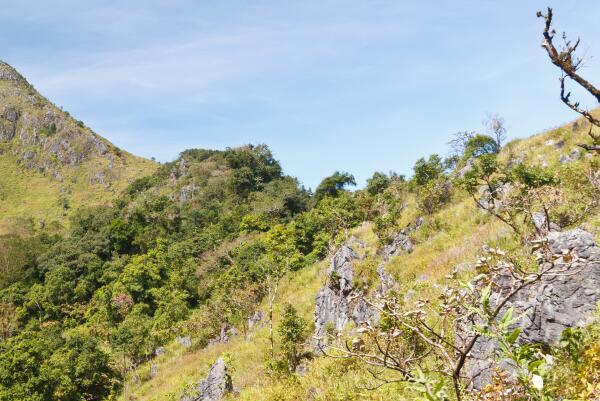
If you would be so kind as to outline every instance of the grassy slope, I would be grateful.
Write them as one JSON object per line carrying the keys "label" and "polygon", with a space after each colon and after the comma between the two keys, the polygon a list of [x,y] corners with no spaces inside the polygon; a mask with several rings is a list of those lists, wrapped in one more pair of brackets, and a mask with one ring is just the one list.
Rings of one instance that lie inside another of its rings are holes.
{"label": "grassy slope", "polygon": [[[54,105],[38,93],[32,86],[19,76],[17,81],[0,80],[0,113],[6,108],[18,109],[21,117],[15,137],[9,141],[0,141],[0,235],[10,232],[27,230],[28,222],[33,219],[34,228],[42,224],[48,225],[56,222],[58,226],[66,224],[69,215],[80,206],[88,206],[106,203],[115,197],[132,180],[149,174],[156,169],[156,163],[130,154],[119,149],[105,139],[100,137]],[[53,169],[25,168],[22,163],[18,163],[18,158],[26,151],[36,152],[37,156],[50,163],[56,161],[56,157],[48,153],[42,144],[45,140],[68,141],[68,146],[76,152],[87,154],[86,160],[74,166],[55,163]],[[48,133],[38,129],[37,133],[38,143],[32,143],[31,136],[26,139],[20,139],[21,132],[26,131],[30,136],[32,129],[23,120],[40,119],[47,113],[53,113],[60,122],[61,130],[51,138]],[[101,156],[89,151],[89,138],[95,138],[108,149],[106,154]],[[92,182],[91,177],[98,173],[104,174],[107,180],[104,184]],[[18,74],[8,65],[0,62],[0,68],[11,73]],[[54,174],[59,174],[63,180],[56,179]],[[73,132],[78,133],[73,136],[66,136]]]}
{"label": "grassy slope", "polygon": [[[234,385],[240,393],[229,398],[243,401],[260,400],[381,400],[398,399],[403,392],[396,386],[385,386],[375,391],[364,390],[365,385],[374,385],[369,380],[369,374],[361,367],[351,362],[317,358],[309,363],[309,372],[303,376],[293,376],[284,380],[267,377],[263,363],[268,351],[268,328],[260,328],[253,331],[248,341],[238,335],[228,344],[221,344],[198,350],[185,350],[176,344],[170,346],[166,355],[151,362],[159,367],[157,377],[149,379],[149,363],[139,368],[139,380],[130,380],[123,400],[145,401],[178,400],[184,386],[204,377],[211,363],[221,354],[230,359]],[[516,245],[507,227],[478,210],[469,198],[459,196],[452,204],[429,218],[427,224],[413,235],[413,240],[417,244],[413,253],[394,258],[386,266],[387,271],[394,275],[404,291],[411,290],[419,297],[434,297],[436,292],[436,286],[453,267],[463,262],[472,263],[484,242],[508,248]],[[514,141],[505,148],[504,157],[524,156],[527,162],[535,164],[544,161],[549,165],[558,165],[560,155],[570,153],[577,143],[588,141],[585,128],[572,129],[573,125],[569,124],[530,138]],[[285,302],[293,303],[305,318],[312,321],[315,304],[315,296],[325,279],[326,262],[322,262],[287,277],[276,303],[275,317],[279,316]],[[354,230],[353,234],[368,244],[364,252],[373,255],[377,248],[375,236],[370,225],[366,224]],[[417,215],[414,204],[410,203],[401,220],[408,225]],[[600,220],[600,216],[591,215],[586,220],[588,227],[597,230]],[[565,140],[565,145],[559,149],[544,144],[550,140]]]}

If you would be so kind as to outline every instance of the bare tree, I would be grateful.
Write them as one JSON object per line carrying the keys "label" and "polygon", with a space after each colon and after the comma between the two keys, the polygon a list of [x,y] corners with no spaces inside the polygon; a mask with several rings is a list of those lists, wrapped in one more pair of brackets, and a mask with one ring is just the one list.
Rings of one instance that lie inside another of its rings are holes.
{"label": "bare tree", "polygon": [[460,158],[464,154],[466,147],[468,143],[477,133],[473,131],[461,131],[452,135],[452,139],[447,143],[451,149],[451,156]]}
{"label": "bare tree", "polygon": [[499,149],[502,147],[506,139],[506,132],[505,121],[502,117],[497,114],[488,114],[484,123],[487,131],[489,135],[493,137],[497,144]]}
{"label": "bare tree", "polygon": [[592,144],[579,144],[579,146],[587,150],[600,152],[600,135],[593,133],[594,127],[600,128],[600,119],[596,118],[590,111],[582,107],[580,102],[571,100],[571,92],[567,92],[565,82],[567,78],[577,83],[595,98],[600,104],[600,90],[580,75],[579,71],[585,64],[585,59],[576,55],[578,49],[581,42],[579,37],[574,42],[568,39],[566,33],[563,32],[562,37],[563,43],[557,48],[554,42],[556,31],[552,26],[553,20],[553,13],[552,8],[548,7],[546,15],[539,10],[536,17],[543,18],[545,22],[542,46],[548,54],[552,63],[560,69],[562,73],[560,80],[560,95],[562,102],[566,104],[569,108],[583,116],[590,124],[590,128],[588,134],[592,139]]}

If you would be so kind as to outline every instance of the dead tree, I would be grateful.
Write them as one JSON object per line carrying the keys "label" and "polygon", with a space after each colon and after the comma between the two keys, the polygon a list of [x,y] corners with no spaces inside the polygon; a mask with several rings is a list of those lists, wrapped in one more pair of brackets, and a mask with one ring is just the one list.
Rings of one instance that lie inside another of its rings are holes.
{"label": "dead tree", "polygon": [[557,48],[554,42],[556,31],[552,26],[553,18],[553,13],[552,8],[548,7],[546,15],[539,10],[536,17],[543,18],[545,22],[542,45],[548,54],[552,63],[560,69],[562,73],[560,80],[560,95],[561,101],[571,109],[584,117],[590,124],[590,128],[588,134],[592,139],[592,144],[579,144],[579,146],[589,151],[595,151],[600,153],[600,135],[593,133],[594,127],[600,128],[600,120],[596,117],[588,110],[582,107],[579,102],[571,100],[571,92],[566,91],[565,82],[567,78],[577,83],[595,98],[598,103],[600,103],[600,90],[587,80],[580,75],[579,70],[585,65],[585,59],[575,54],[581,42],[579,37],[575,42],[568,39],[566,33],[563,32],[562,37],[563,43]]}

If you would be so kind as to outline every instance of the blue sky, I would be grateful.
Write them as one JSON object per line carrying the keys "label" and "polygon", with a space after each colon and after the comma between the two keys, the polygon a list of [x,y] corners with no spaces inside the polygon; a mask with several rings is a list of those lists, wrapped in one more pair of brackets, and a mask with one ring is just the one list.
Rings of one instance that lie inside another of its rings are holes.
{"label": "blue sky", "polygon": [[558,70],[550,64],[540,45],[542,21],[537,19],[534,12],[548,4],[555,8],[557,29],[583,37],[582,49],[594,57],[584,72],[593,82],[600,83],[600,2],[596,0],[561,1],[486,0],[390,1],[262,1],[136,0],[123,1],[37,0],[4,1],[0,31],[0,57],[14,66],[44,95],[120,147],[139,155],[169,162],[187,147],[221,148],[249,143],[268,143],[287,172],[311,188],[336,169],[353,173],[361,185],[376,170],[409,174],[416,158],[436,152],[446,154],[448,138],[456,131],[481,129],[487,112],[504,116],[511,137],[527,136],[575,118],[558,99]]}

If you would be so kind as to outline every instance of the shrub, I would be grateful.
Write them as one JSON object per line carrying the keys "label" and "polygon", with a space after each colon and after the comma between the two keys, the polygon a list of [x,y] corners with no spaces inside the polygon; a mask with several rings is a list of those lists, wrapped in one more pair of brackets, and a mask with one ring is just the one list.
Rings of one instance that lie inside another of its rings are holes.
{"label": "shrub", "polygon": [[424,213],[430,215],[438,211],[441,207],[450,202],[452,193],[452,184],[445,178],[440,178],[429,182],[425,185],[421,186],[417,191],[417,207]]}

